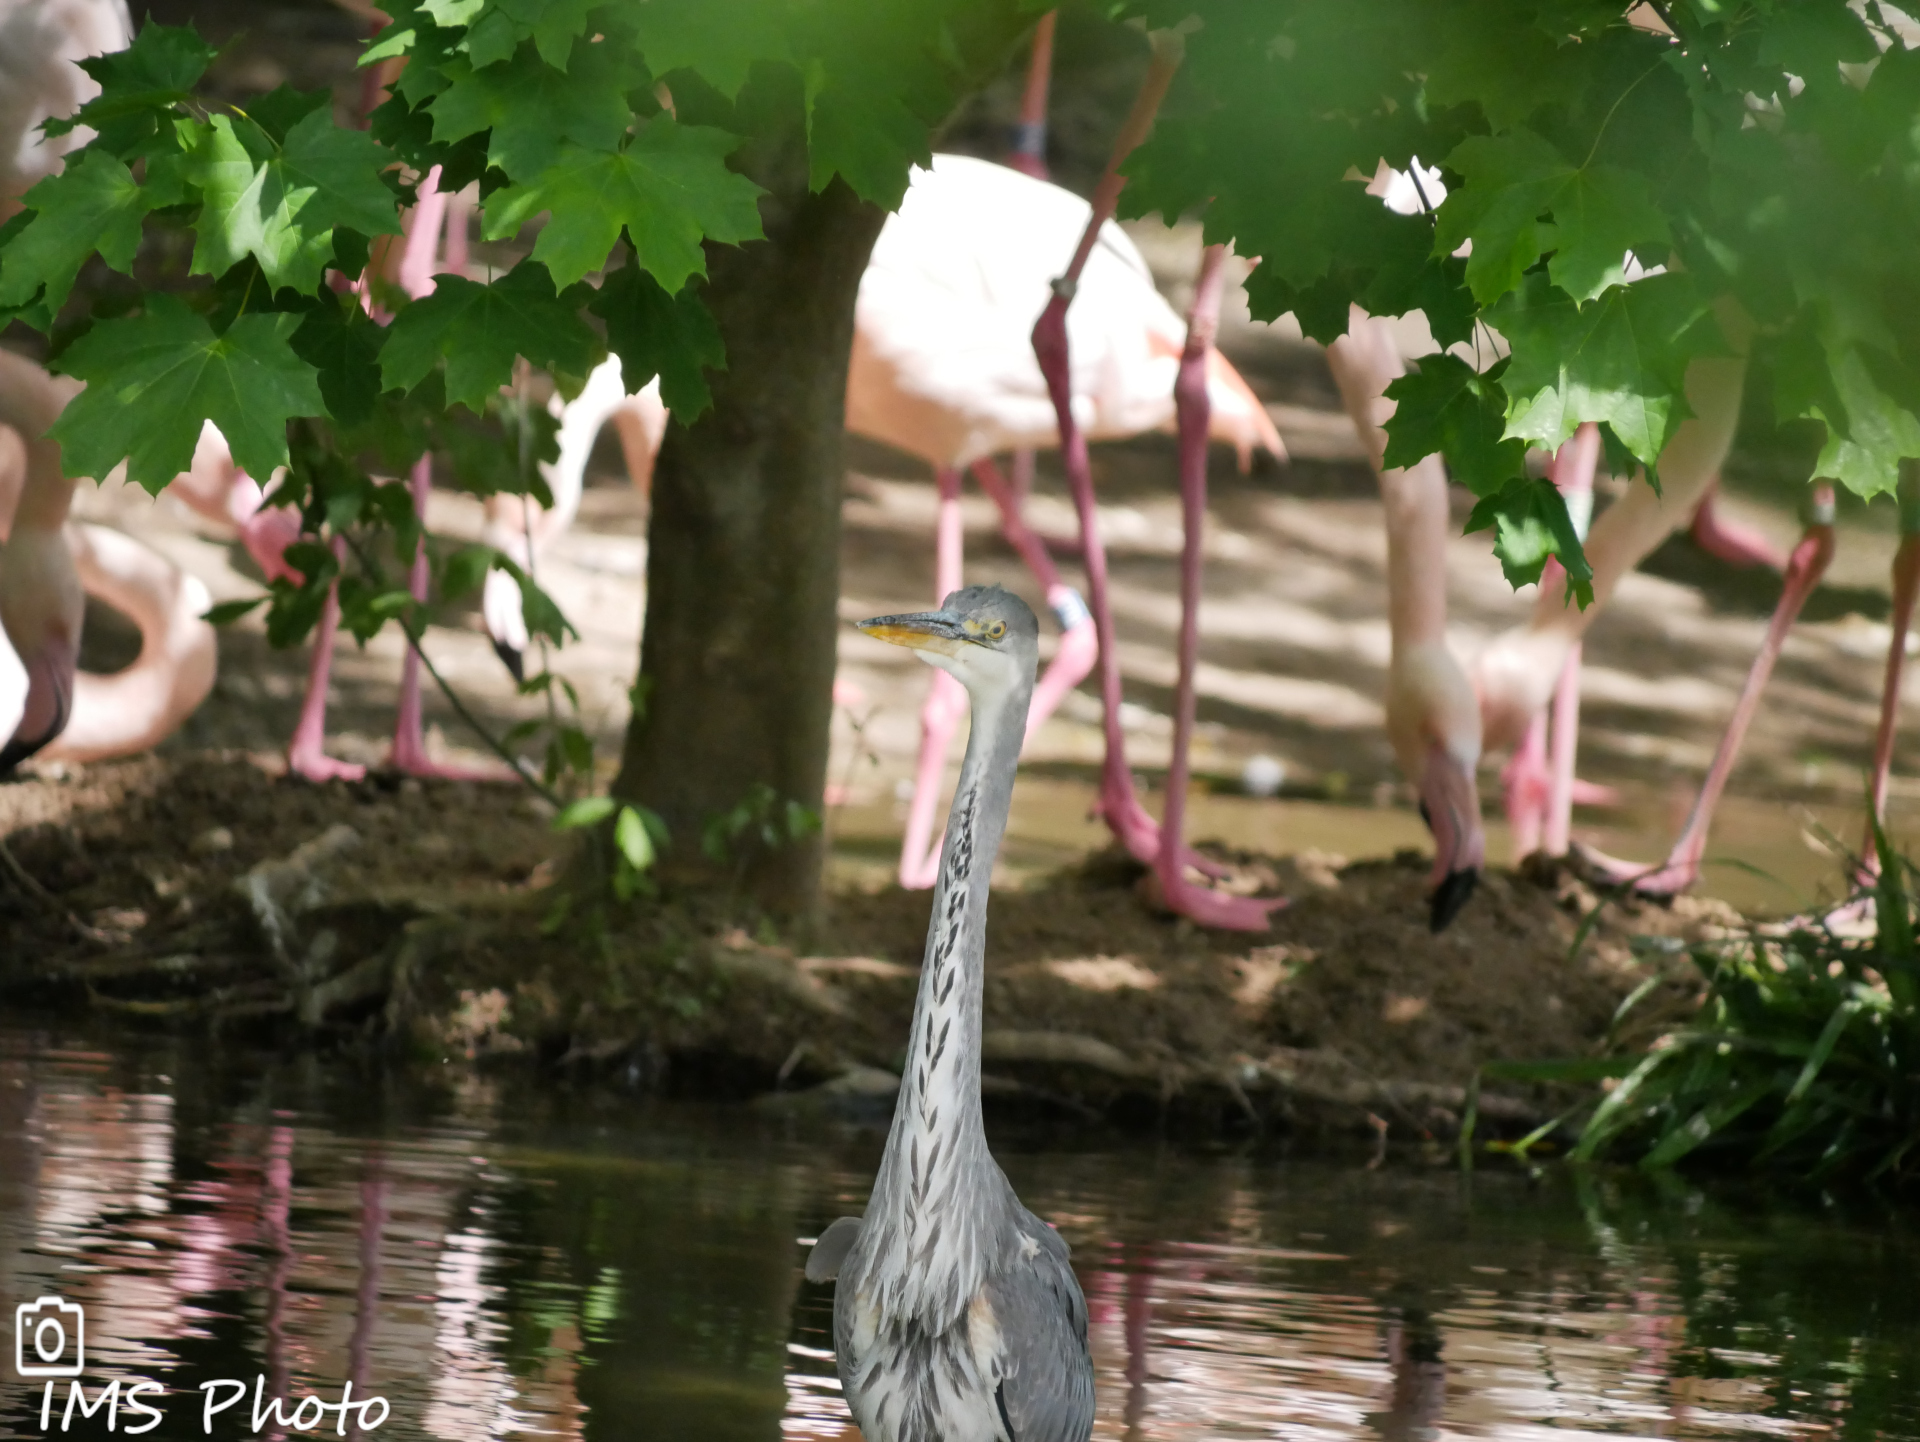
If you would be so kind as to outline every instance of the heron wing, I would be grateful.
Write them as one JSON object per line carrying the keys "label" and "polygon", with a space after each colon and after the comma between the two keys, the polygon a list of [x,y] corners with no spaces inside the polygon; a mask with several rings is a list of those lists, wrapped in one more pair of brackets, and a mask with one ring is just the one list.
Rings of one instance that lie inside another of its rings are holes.
{"label": "heron wing", "polygon": [[1068,1247],[1052,1229],[1027,1213],[1021,1219],[1020,1231],[1039,1245],[1030,1258],[1023,1246],[986,1286],[1002,1338],[1002,1375],[995,1397],[1004,1425],[1012,1430],[1008,1442],[1088,1442],[1094,1421],[1093,1369],[1087,1341],[1087,1314],[1083,1294],[1070,1265]]}
{"label": "heron wing", "polygon": [[858,1237],[862,1218],[848,1216],[836,1220],[821,1233],[810,1252],[805,1267],[805,1276],[809,1282],[822,1283],[835,1280],[840,1268]]}

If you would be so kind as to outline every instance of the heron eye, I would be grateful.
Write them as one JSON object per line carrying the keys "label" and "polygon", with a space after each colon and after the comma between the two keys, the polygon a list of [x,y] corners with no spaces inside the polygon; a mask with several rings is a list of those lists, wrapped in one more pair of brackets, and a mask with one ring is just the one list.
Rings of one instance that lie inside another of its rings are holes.
{"label": "heron eye", "polygon": [[985,633],[990,640],[999,641],[1005,634],[1006,628],[1004,621],[995,620],[986,627]]}

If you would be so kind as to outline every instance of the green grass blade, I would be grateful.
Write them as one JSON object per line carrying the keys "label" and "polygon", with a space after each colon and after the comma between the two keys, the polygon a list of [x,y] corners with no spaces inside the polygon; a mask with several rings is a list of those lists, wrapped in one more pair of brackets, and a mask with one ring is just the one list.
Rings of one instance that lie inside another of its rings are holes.
{"label": "green grass blade", "polygon": [[1849,1000],[1840,1004],[1831,1014],[1808,1055],[1799,1075],[1783,1104],[1791,1109],[1804,1097],[1831,1055],[1848,1023],[1861,1007],[1857,1001]]}
{"label": "green grass blade", "polygon": [[1670,1129],[1641,1162],[1642,1167],[1653,1169],[1669,1167],[1741,1116],[1773,1088],[1769,1078],[1747,1083],[1731,1096],[1701,1109],[1684,1123]]}

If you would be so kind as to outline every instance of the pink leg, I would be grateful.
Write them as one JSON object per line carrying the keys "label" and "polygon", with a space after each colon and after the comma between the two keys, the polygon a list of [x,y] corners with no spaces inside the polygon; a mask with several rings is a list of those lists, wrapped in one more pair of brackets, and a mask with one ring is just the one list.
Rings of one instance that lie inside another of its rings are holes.
{"label": "pink leg", "polygon": [[1581,644],[1576,642],[1570,650],[1558,684],[1553,702],[1549,773],[1542,847],[1549,857],[1566,856],[1570,843],[1571,819],[1576,781],[1575,772],[1579,721]]}
{"label": "pink leg", "polygon": [[1900,494],[1902,537],[1893,566],[1893,606],[1890,621],[1891,630],[1870,783],[1872,814],[1861,847],[1862,869],[1868,879],[1878,874],[1878,859],[1874,841],[1874,823],[1884,821],[1906,655],[1906,643],[1920,586],[1920,516],[1913,488],[1903,484]]}
{"label": "pink leg", "polygon": [[[936,832],[947,751],[959,721],[967,709],[966,693],[958,681],[944,671],[935,671],[921,715],[922,739],[900,862],[899,879],[903,889],[929,889],[937,878],[941,841]],[[936,591],[939,602],[961,586],[963,538],[959,500],[961,476],[957,469],[944,467],[938,471],[939,507],[936,531]]]}
{"label": "pink leg", "polygon": [[440,167],[434,165],[417,186],[418,202],[407,218],[405,242],[395,279],[408,296],[417,299],[432,292],[440,239],[447,212],[448,198],[439,188]]}
{"label": "pink leg", "polygon": [[1174,738],[1154,872],[1163,901],[1173,910],[1206,926],[1247,931],[1266,931],[1270,912],[1285,904],[1284,899],[1262,900],[1224,895],[1187,879],[1182,842],[1189,775],[1189,750],[1196,708],[1195,684],[1206,493],[1206,471],[1210,404],[1206,387],[1206,362],[1216,328],[1224,273],[1225,245],[1212,245],[1205,252],[1176,383],[1184,537],[1181,574],[1182,611]]}
{"label": "pink leg", "polygon": [[1834,548],[1832,486],[1822,483],[1815,487],[1811,519],[1789,559],[1782,595],[1692,812],[1666,863],[1651,869],[1582,849],[1586,861],[1605,878],[1618,882],[1631,881],[1643,895],[1672,895],[1688,888],[1697,880],[1715,808],[1737,758],[1742,740],[1792,624],[1827,568]]}
{"label": "pink leg", "polygon": [[1547,799],[1550,789],[1547,755],[1546,716],[1537,713],[1529,724],[1522,740],[1501,774],[1505,807],[1512,836],[1512,857],[1517,861],[1539,851],[1542,845]]}
{"label": "pink leg", "polygon": [[1702,550],[1720,560],[1736,567],[1765,567],[1783,571],[1788,562],[1773,543],[1756,529],[1722,515],[1719,503],[1719,485],[1716,480],[1706,491],[1695,510],[1690,526],[1690,536]]}
{"label": "pink leg", "polygon": [[[388,760],[388,767],[408,775],[440,779],[496,781],[507,779],[507,775],[500,767],[466,767],[434,762],[428,757],[424,743],[421,692],[421,664],[418,650],[410,644],[405,654],[395,729]],[[425,455],[415,463],[410,475],[410,487],[416,512],[424,524],[431,481],[431,455]],[[417,602],[427,600],[430,570],[423,537],[412,562],[409,591]]]}
{"label": "pink leg", "polygon": [[1013,149],[1007,158],[1007,165],[1037,179],[1046,180],[1049,175],[1046,156],[1048,98],[1056,16],[1050,12],[1041,17],[1035,28],[1026,87],[1023,97],[1021,120]]}
{"label": "pink leg", "polygon": [[1158,828],[1134,793],[1119,722],[1121,687],[1112,617],[1107,596],[1106,560],[1099,533],[1086,441],[1074,418],[1071,403],[1070,361],[1064,316],[1101,227],[1112,214],[1124,179],[1118,168],[1146,134],[1179,61],[1171,51],[1156,46],[1139,93],[1096,190],[1088,226],[1064,275],[1054,283],[1054,294],[1036,322],[1031,339],[1055,409],[1063,460],[1080,525],[1091,604],[1099,647],[1106,750],[1097,809],[1131,856],[1150,865],[1158,856]]}
{"label": "pink leg", "polygon": [[[331,758],[324,751],[325,724],[330,672],[340,614],[337,586],[329,590],[315,634],[306,695],[287,754],[288,772],[315,783],[334,779],[357,780],[365,775],[365,767]],[[336,539],[333,544],[337,558],[344,553],[344,542]]]}
{"label": "pink leg", "polygon": [[1030,741],[1068,693],[1089,674],[1099,655],[1093,619],[1079,593],[1063,583],[1043,541],[1024,523],[1019,496],[989,458],[973,465],[973,474],[1000,511],[1003,532],[1043,587],[1063,633],[1056,654],[1035,688],[1029,710],[1026,737]]}

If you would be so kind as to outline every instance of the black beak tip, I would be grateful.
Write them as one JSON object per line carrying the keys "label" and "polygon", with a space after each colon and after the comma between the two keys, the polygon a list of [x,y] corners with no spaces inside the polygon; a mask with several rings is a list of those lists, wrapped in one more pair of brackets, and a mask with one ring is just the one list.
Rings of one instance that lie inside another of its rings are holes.
{"label": "black beak tip", "polygon": [[7,775],[46,746],[58,735],[58,731],[51,731],[47,734],[27,742],[16,738],[0,748],[0,776]]}
{"label": "black beak tip", "polygon": [[1464,868],[1449,873],[1436,888],[1431,898],[1430,911],[1430,931],[1436,934],[1446,929],[1464,907],[1476,888],[1479,877],[1479,868]]}
{"label": "black beak tip", "polygon": [[492,642],[494,650],[517,684],[524,682],[524,654],[521,649],[510,644],[496,639]]}

